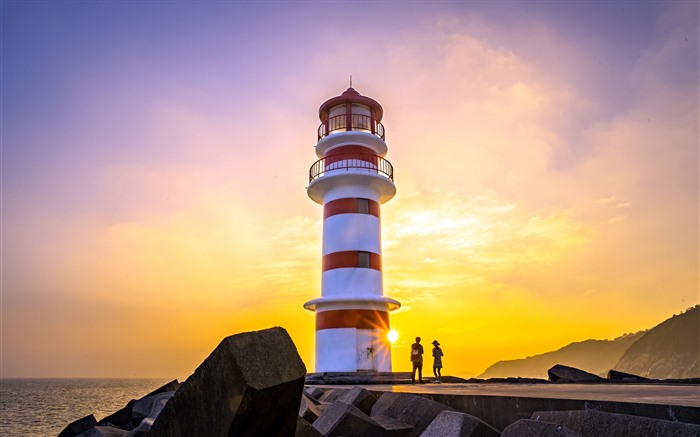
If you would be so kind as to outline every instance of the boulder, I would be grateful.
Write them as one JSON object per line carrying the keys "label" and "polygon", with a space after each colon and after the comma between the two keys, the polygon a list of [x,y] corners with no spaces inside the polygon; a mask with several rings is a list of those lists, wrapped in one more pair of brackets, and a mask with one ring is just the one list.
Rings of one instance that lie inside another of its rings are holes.
{"label": "boulder", "polygon": [[429,425],[420,435],[420,437],[497,437],[501,434],[488,424],[477,417],[464,413],[452,411],[441,411]]}
{"label": "boulder", "polygon": [[266,330],[237,334],[224,339],[211,354],[177,390],[155,420],[148,437],[223,436],[294,436],[296,428],[301,396],[303,391],[306,369],[289,335],[283,328],[277,327]]}
{"label": "boulder", "polygon": [[548,370],[549,380],[553,382],[566,383],[582,383],[603,382],[602,378],[594,374],[582,370],[558,364]]}
{"label": "boulder", "polygon": [[656,419],[638,416],[602,412],[595,410],[568,410],[566,411],[540,411],[534,412],[531,418],[535,420],[555,423],[566,427],[584,437],[604,436],[609,437],[631,437],[644,436],[667,437],[700,437],[700,425]]}
{"label": "boulder", "polygon": [[525,419],[521,419],[506,427],[501,434],[501,437],[581,437],[581,435],[573,431],[562,425],[548,422]]}
{"label": "boulder", "polygon": [[336,401],[327,408],[317,420],[313,423],[313,427],[325,437],[332,436],[345,436],[347,437],[358,436],[389,437],[391,434],[368,416],[356,407],[350,404],[340,401]]}
{"label": "boulder", "polygon": [[98,424],[94,416],[95,415],[89,415],[75,421],[66,426],[62,432],[57,437],[74,437],[92,428]]}
{"label": "boulder", "polygon": [[372,407],[370,417],[375,418],[375,416],[386,416],[412,426],[414,428],[406,435],[411,436],[418,436],[424,431],[440,412],[447,410],[454,411],[453,409],[445,405],[420,396],[404,393],[384,392]]}
{"label": "boulder", "polygon": [[646,381],[649,379],[640,376],[618,371],[611,369],[608,373],[607,377],[609,380],[627,382],[641,382]]}

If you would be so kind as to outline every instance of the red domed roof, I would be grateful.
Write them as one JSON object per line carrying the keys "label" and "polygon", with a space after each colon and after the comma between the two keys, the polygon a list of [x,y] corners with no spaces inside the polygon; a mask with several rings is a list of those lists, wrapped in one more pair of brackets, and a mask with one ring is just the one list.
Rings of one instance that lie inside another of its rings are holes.
{"label": "red domed roof", "polygon": [[355,90],[354,88],[350,87],[340,95],[343,97],[347,97],[351,96],[355,97],[356,96],[360,96],[360,93]]}
{"label": "red domed roof", "polygon": [[353,88],[350,87],[339,96],[333,97],[322,104],[319,109],[319,117],[321,121],[325,121],[328,117],[329,110],[337,105],[350,102],[351,103],[358,103],[369,107],[373,117],[377,122],[381,121],[383,114],[383,109],[379,103],[373,99],[362,95]]}

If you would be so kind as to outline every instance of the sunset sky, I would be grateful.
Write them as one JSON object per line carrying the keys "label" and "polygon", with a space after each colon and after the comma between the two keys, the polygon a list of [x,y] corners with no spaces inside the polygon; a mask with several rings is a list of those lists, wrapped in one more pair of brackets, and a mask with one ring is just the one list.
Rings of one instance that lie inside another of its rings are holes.
{"label": "sunset sky", "polygon": [[310,372],[314,363],[314,314],[303,309],[303,303],[320,295],[322,208],[307,197],[308,169],[314,161],[319,105],[350,86],[383,104],[389,160],[394,167],[397,196],[382,207],[384,292],[404,305],[390,317],[400,337],[393,350],[394,371],[410,370],[408,347],[416,335],[443,343],[445,374],[473,377],[498,360],[522,358],[586,339],[610,339],[653,326],[699,302],[699,5],[698,1],[284,2],[2,2],[2,286],[1,377],[187,377],[226,335],[280,325],[288,330]]}

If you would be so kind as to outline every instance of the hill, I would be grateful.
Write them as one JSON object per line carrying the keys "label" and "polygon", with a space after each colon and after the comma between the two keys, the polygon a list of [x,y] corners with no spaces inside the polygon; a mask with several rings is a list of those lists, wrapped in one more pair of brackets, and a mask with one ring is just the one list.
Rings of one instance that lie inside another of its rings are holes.
{"label": "hill", "polygon": [[527,377],[534,378],[547,378],[547,370],[556,364],[574,367],[603,377],[611,369],[655,379],[684,378],[700,378],[700,304],[681,313],[670,318],[649,330],[627,335],[611,340],[588,340],[570,344],[558,350],[522,359],[499,361],[486,369],[480,378]]}
{"label": "hill", "polygon": [[627,349],[614,368],[621,371],[655,379],[700,377],[700,305],[696,305],[685,312],[670,318],[648,331],[638,340]]}
{"label": "hill", "polygon": [[555,351],[520,359],[500,361],[487,368],[479,378],[499,378],[510,377],[547,378],[547,370],[556,364],[571,366],[588,372],[603,376],[616,365],[626,350],[645,333],[640,331],[639,333],[626,335],[612,340],[588,340],[572,343]]}

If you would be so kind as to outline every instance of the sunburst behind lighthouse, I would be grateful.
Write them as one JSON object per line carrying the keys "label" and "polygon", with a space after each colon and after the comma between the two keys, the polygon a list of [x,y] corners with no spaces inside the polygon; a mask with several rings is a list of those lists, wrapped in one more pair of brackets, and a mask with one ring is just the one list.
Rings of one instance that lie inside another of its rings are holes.
{"label": "sunburst behind lighthouse", "polygon": [[396,190],[393,179],[393,166],[384,158],[388,151],[382,119],[383,110],[380,104],[371,98],[361,95],[351,87],[339,96],[333,97],[321,105],[319,112],[321,123],[318,130],[318,141],[315,147],[319,159],[310,167],[308,196],[323,207],[322,276],[321,297],[305,303],[304,308],[316,312],[316,372],[391,371],[391,346],[388,337],[390,331],[389,312],[400,307],[400,303],[383,295],[380,206],[394,197]]}

